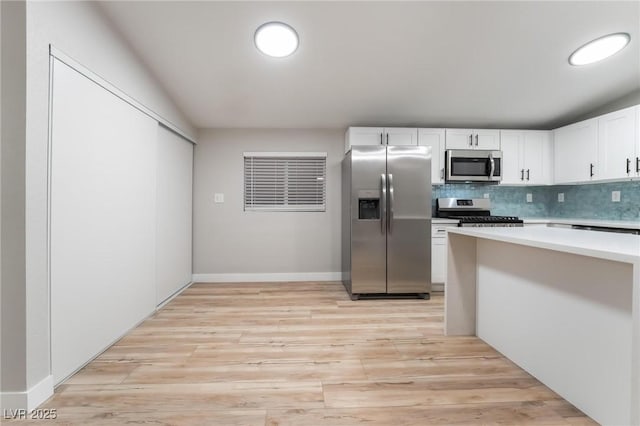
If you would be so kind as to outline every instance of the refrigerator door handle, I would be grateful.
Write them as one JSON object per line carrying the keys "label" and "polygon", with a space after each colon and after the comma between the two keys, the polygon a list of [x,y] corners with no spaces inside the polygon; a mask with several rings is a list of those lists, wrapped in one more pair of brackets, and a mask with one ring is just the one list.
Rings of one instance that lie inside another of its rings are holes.
{"label": "refrigerator door handle", "polygon": [[386,176],[383,172],[381,175],[381,201],[380,206],[381,216],[380,214],[381,222],[381,233],[385,235],[386,223],[386,213],[387,195],[387,191]]}
{"label": "refrigerator door handle", "polygon": [[392,234],[393,227],[394,211],[394,195],[393,178],[393,174],[389,174],[388,176],[389,196],[389,212],[388,216],[389,216],[388,220],[389,224],[389,234]]}

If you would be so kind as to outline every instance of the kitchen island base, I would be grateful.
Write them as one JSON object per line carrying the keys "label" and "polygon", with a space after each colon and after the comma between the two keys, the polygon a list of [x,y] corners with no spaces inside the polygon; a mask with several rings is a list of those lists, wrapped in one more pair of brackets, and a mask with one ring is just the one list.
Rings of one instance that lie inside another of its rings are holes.
{"label": "kitchen island base", "polygon": [[[476,335],[598,422],[605,424],[638,424],[640,420],[638,345],[638,263],[606,259],[469,235],[454,231],[449,234],[449,257],[445,301],[445,331],[447,335]],[[589,232],[563,230],[561,232]]]}

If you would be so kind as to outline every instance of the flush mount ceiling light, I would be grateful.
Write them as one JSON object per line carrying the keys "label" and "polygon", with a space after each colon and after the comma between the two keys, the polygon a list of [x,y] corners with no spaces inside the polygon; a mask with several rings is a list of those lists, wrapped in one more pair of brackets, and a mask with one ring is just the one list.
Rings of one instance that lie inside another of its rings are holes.
{"label": "flush mount ceiling light", "polygon": [[295,30],[290,26],[281,22],[269,22],[260,26],[256,31],[254,37],[256,47],[266,55],[274,57],[285,57],[291,55],[298,48],[298,36]]}
{"label": "flush mount ceiling light", "polygon": [[569,58],[569,64],[576,66],[585,65],[597,62],[613,55],[623,49],[630,42],[630,36],[626,33],[615,33],[598,38],[584,45],[573,52]]}

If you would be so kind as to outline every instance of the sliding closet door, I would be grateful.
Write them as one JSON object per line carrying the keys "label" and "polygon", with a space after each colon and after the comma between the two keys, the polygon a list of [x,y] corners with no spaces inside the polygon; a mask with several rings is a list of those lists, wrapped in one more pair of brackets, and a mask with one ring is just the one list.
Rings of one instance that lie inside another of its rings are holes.
{"label": "sliding closet door", "polygon": [[156,300],[158,305],[191,281],[192,273],[192,185],[193,163],[193,144],[162,126],[158,126],[157,161],[157,191],[156,262]]}
{"label": "sliding closet door", "polygon": [[51,149],[51,289],[52,371],[56,383],[60,382],[154,311],[155,306],[156,154],[157,122],[99,86],[58,60],[54,60]]}

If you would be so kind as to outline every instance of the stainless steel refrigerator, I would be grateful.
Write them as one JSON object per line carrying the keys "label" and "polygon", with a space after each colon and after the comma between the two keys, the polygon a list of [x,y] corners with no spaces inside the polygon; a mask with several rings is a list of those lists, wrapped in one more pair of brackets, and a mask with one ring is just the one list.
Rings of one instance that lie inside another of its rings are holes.
{"label": "stainless steel refrigerator", "polygon": [[431,148],[418,146],[354,146],[346,155],[342,163],[342,248],[343,284],[353,300],[368,295],[414,295],[428,299],[431,291]]}

